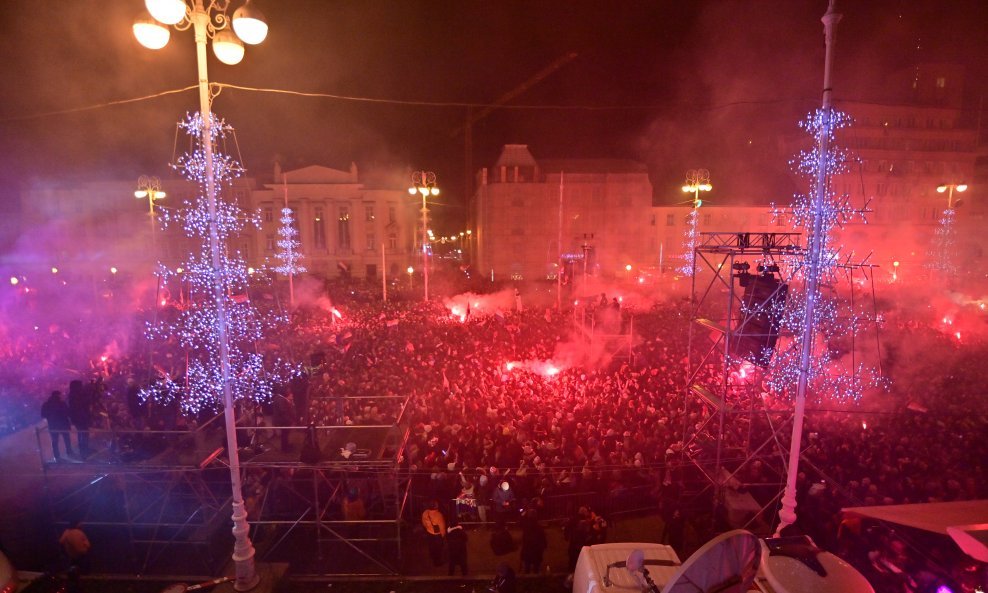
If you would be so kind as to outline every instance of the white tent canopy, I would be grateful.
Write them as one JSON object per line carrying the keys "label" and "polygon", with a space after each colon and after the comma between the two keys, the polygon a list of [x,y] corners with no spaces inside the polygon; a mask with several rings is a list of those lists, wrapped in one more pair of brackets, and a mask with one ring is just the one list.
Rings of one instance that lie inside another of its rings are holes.
{"label": "white tent canopy", "polygon": [[988,500],[948,502],[843,508],[844,513],[941,534],[951,537],[964,552],[973,558],[982,562],[988,562]]}

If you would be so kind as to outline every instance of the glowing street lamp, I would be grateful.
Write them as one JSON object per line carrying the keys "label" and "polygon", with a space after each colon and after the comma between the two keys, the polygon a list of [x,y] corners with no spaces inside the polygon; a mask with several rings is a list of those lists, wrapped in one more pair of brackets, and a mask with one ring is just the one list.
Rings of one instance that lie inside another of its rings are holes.
{"label": "glowing street lamp", "polygon": [[679,270],[685,275],[693,275],[695,268],[695,251],[698,234],[698,210],[702,205],[702,200],[699,192],[707,192],[712,190],[709,171],[705,169],[692,169],[687,172],[686,184],[682,186],[683,193],[693,193],[692,209],[688,217],[688,225],[684,245],[686,251],[684,255],[685,265]]}
{"label": "glowing street lamp", "polygon": [[948,184],[944,183],[937,187],[937,193],[948,193],[948,209],[953,209],[955,205],[953,201],[953,195],[955,190],[960,193],[964,192],[968,189],[968,185],[966,183],[954,184]]}
{"label": "glowing street lamp", "polygon": [[135,198],[140,199],[148,198],[151,230],[152,249],[154,248],[155,240],[155,224],[154,201],[165,198],[167,194],[161,190],[161,183],[159,178],[155,176],[149,176],[141,175],[138,180],[138,188],[134,193]]}
{"label": "glowing street lamp", "polygon": [[[155,50],[163,48],[171,38],[168,26],[174,26],[180,32],[194,26],[197,44],[204,48],[206,38],[211,36],[214,54],[223,64],[234,65],[242,60],[245,52],[243,43],[255,45],[260,43],[266,38],[268,27],[261,12],[250,5],[250,0],[234,12],[231,19],[225,14],[230,0],[150,0],[144,0],[149,13],[138,18],[133,25],[134,35],[143,46]],[[231,24],[233,31],[226,27]],[[199,73],[205,74],[204,67]],[[202,75],[200,83],[205,79]]]}
{"label": "glowing street lamp", "polygon": [[948,193],[947,207],[942,213],[940,220],[940,225],[936,232],[935,243],[935,250],[938,260],[933,264],[940,272],[950,276],[956,271],[952,260],[953,256],[953,246],[956,232],[954,225],[956,214],[956,207],[960,205],[961,199],[954,200],[954,192],[962,193],[968,189],[968,185],[964,183],[942,183],[936,189],[938,193]]}
{"label": "glowing street lamp", "polygon": [[[249,5],[249,0],[229,18],[226,13],[230,0],[144,0],[151,18],[143,17],[134,23],[133,31],[139,42],[150,49],[160,49],[166,45],[170,36],[168,25],[182,31],[193,28],[196,48],[201,127],[201,142],[204,153],[207,210],[209,217],[209,248],[212,267],[214,271],[213,290],[216,307],[216,321],[228,456],[231,481],[233,534],[235,538],[233,555],[236,577],[234,588],[238,591],[246,591],[256,586],[259,580],[254,563],[255,550],[249,537],[249,527],[243,498],[232,391],[226,308],[223,281],[218,272],[221,268],[221,248],[217,226],[216,183],[214,168],[211,101],[207,70],[206,43],[211,37],[214,53],[221,62],[232,65],[238,63],[244,55],[243,42],[250,44],[260,43],[267,35],[267,26],[262,14]],[[229,33],[228,24],[234,29],[234,34]]]}
{"label": "glowing street lamp", "polygon": [[684,193],[694,193],[693,207],[698,208],[702,205],[702,201],[699,196],[701,191],[706,192],[713,190],[710,181],[710,174],[708,170],[704,169],[692,169],[687,172],[687,177],[686,184],[681,187]]}
{"label": "glowing street lamp", "polygon": [[407,188],[410,195],[420,194],[422,199],[422,231],[421,244],[423,263],[424,289],[424,300],[429,301],[429,290],[428,239],[427,235],[432,235],[432,231],[428,229],[428,219],[427,196],[437,196],[440,192],[436,185],[436,176],[434,172],[424,171],[417,171],[412,174],[412,187]]}
{"label": "glowing street lamp", "polygon": [[408,275],[409,279],[409,289],[413,288],[414,269],[412,266],[408,266],[406,271]]}

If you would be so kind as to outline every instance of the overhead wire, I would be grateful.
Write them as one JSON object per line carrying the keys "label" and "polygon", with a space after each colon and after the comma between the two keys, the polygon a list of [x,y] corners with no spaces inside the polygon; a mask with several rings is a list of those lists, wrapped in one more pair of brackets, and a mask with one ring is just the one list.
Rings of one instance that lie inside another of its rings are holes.
{"label": "overhead wire", "polygon": [[[284,89],[252,87],[225,83],[210,83],[210,94],[213,99],[224,89],[261,93],[277,94],[309,98],[319,98],[355,102],[387,105],[446,108],[493,108],[511,110],[543,110],[623,111],[668,109],[677,105],[670,104],[600,105],[578,104],[496,104],[480,102],[456,101],[435,101],[399,99],[300,91]],[[23,121],[90,111],[116,106],[152,100],[171,95],[198,89],[198,84],[136,97],[106,101],[89,105],[35,113],[18,116],[0,117],[0,122]],[[677,107],[699,111],[712,111],[730,107],[748,105],[768,105],[807,100],[811,99],[799,97],[757,100],[742,100],[708,105],[681,104]]]}

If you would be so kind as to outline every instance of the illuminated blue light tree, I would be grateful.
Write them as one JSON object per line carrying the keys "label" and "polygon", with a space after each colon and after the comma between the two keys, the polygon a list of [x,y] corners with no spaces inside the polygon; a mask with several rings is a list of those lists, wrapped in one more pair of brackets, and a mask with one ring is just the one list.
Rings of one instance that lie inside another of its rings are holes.
{"label": "illuminated blue light tree", "polygon": [[[189,303],[174,320],[162,320],[148,325],[147,332],[149,339],[167,342],[172,340],[189,353],[183,382],[168,376],[143,390],[142,396],[166,403],[177,400],[183,413],[194,414],[220,405],[224,387],[223,364],[228,361],[228,382],[235,400],[270,401],[274,385],[288,380],[297,373],[297,366],[279,359],[266,360],[255,346],[266,334],[286,321],[278,315],[261,315],[251,303],[248,293],[248,268],[240,252],[230,249],[230,240],[251,225],[260,226],[258,215],[246,213],[235,204],[222,199],[217,190],[214,208],[216,224],[210,225],[211,218],[206,185],[206,152],[202,147],[203,122],[198,112],[187,117],[178,127],[190,137],[190,150],[179,157],[172,166],[188,179],[198,184],[201,192],[199,199],[164,220],[180,224],[188,237],[199,240],[199,248],[181,264],[183,278],[188,288]],[[213,147],[211,151],[213,176],[218,188],[227,186],[244,171],[237,161],[216,148],[233,129],[212,113],[209,134]],[[218,263],[214,265],[210,236],[214,231],[218,245]],[[160,267],[159,274],[164,281],[177,274],[177,270]],[[226,361],[220,352],[224,346],[227,350]]]}
{"label": "illuminated blue light tree", "polygon": [[306,272],[306,268],[302,264],[301,244],[298,238],[299,233],[294,213],[288,205],[287,183],[284,183],[284,206],[281,211],[280,226],[278,230],[279,237],[277,242],[278,250],[274,256],[281,262],[273,270],[288,277],[289,283],[290,303],[294,306],[294,275]]}
{"label": "illuminated blue light tree", "polygon": [[776,535],[796,521],[796,487],[807,392],[811,385],[818,395],[858,398],[866,381],[877,385],[883,381],[862,364],[846,373],[835,368],[831,345],[842,335],[853,334],[867,317],[852,309],[844,316],[846,302],[837,296],[838,273],[869,269],[864,263],[850,264],[850,256],[842,262],[830,232],[857,215],[863,216],[866,210],[851,208],[847,196],[834,194],[831,185],[832,177],[845,171],[850,156],[834,144],[834,132],[850,124],[850,117],[832,107],[832,71],[835,28],[842,16],[835,11],[835,0],[830,0],[827,12],[823,17],[826,49],[824,71],[822,107],[803,120],[800,126],[814,138],[814,149],[800,153],[793,164],[796,170],[811,181],[808,194],[796,196],[789,212],[794,226],[803,227],[807,237],[807,246],[798,261],[792,262],[791,277],[803,279],[788,304],[778,312],[781,327],[794,337],[791,348],[781,350],[773,361],[771,380],[776,390],[786,390],[796,383],[795,403],[785,491],[782,498]]}

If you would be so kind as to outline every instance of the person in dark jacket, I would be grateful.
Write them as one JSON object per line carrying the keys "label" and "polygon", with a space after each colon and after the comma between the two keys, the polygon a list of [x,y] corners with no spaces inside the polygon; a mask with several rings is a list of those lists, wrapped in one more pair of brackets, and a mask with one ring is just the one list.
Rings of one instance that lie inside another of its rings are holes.
{"label": "person in dark jacket", "polygon": [[[275,425],[281,427],[296,425],[298,416],[295,407],[292,393],[280,390],[273,396],[273,417]],[[291,431],[285,428],[279,429],[280,437],[280,450],[285,453],[290,452],[289,436]]]}
{"label": "person in dark jacket", "polygon": [[568,568],[570,572],[574,571],[581,551],[584,546],[589,544],[591,536],[590,511],[588,507],[583,506],[578,509],[577,514],[570,518],[564,529],[564,535],[568,542],[568,559],[569,563]]}
{"label": "person in dark jacket", "polygon": [[68,400],[69,416],[72,424],[76,429],[80,456],[85,459],[91,452],[89,446],[89,432],[92,422],[92,414],[90,397],[81,380],[72,380],[69,386]]}
{"label": "person in dark jacket", "polygon": [[463,527],[454,520],[451,520],[447,530],[446,540],[448,557],[448,575],[452,577],[455,567],[459,565],[462,576],[466,576],[468,571],[467,556],[467,534]]}
{"label": "person in dark jacket", "polygon": [[539,523],[534,509],[527,509],[521,521],[522,532],[521,539],[521,548],[520,552],[523,574],[538,573],[542,564],[544,552],[547,546],[547,540],[544,529]]}
{"label": "person in dark jacket", "polygon": [[70,436],[71,424],[68,404],[62,399],[60,391],[54,391],[41,407],[41,416],[47,420],[54,458],[58,462],[61,458],[59,447],[59,438],[63,439],[67,455],[72,455]]}
{"label": "person in dark jacket", "polygon": [[491,535],[490,544],[492,551],[496,556],[501,556],[510,553],[516,549],[515,543],[504,522],[500,520],[496,522]]}

